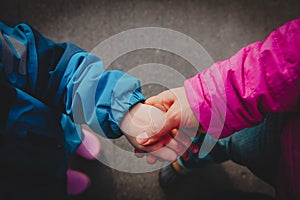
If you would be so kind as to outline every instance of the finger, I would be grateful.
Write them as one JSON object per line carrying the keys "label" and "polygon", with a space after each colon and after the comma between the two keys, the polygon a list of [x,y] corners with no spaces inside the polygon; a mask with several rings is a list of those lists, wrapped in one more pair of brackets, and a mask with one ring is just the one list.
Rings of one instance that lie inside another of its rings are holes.
{"label": "finger", "polygon": [[174,162],[178,157],[178,154],[173,150],[167,147],[163,147],[165,148],[162,148],[156,151],[152,152],[148,155],[156,155],[154,156],[158,158],[158,159],[170,162]]}
{"label": "finger", "polygon": [[170,132],[172,133],[172,137],[177,141],[181,143],[183,145],[185,149],[188,149],[192,143],[192,141],[191,137],[187,136],[188,135],[184,133],[184,131],[176,129],[174,129]]}
{"label": "finger", "polygon": [[164,105],[164,103],[163,103],[161,98],[158,96],[154,96],[152,97],[151,97],[144,102],[145,104],[153,106],[165,112],[167,111],[167,109]]}
{"label": "finger", "polygon": [[180,143],[174,139],[172,139],[166,146],[168,147],[177,153],[178,156],[180,156],[189,148],[186,148]]}
{"label": "finger", "polygon": [[179,142],[183,145],[185,150],[189,149],[193,154],[198,153],[199,149],[198,145],[194,143],[190,137],[188,136],[186,136],[188,135],[182,132],[185,132],[180,130],[175,129],[171,131],[172,135],[172,136],[175,140]]}
{"label": "finger", "polygon": [[165,110],[165,111],[172,105],[176,98],[176,96],[170,91],[172,90],[166,90],[155,96],[148,98],[145,102],[145,104],[152,105],[158,105],[162,106]]}
{"label": "finger", "polygon": [[195,154],[199,152],[199,148],[200,149],[198,145],[194,143],[192,143],[189,148],[190,151]]}
{"label": "finger", "polygon": [[134,152],[136,157],[140,158],[144,157],[145,152],[141,150],[137,149],[135,149]]}
{"label": "finger", "polygon": [[156,107],[162,110],[163,111],[167,112],[169,109],[174,103],[177,99],[177,97],[174,93],[173,90],[167,90],[155,96],[148,98],[145,102],[145,104],[151,105]]}
{"label": "finger", "polygon": [[164,111],[166,111],[166,109],[163,105],[163,99],[164,99],[162,95],[161,94],[157,94],[159,95],[153,96],[147,99],[144,103],[148,105],[154,106]]}
{"label": "finger", "polygon": [[140,150],[146,152],[150,152],[157,151],[157,150],[162,148],[168,144],[173,138],[168,134],[164,136],[159,140],[159,141],[153,144],[147,145],[148,146],[139,145],[136,147]]}
{"label": "finger", "polygon": [[164,135],[168,134],[172,130],[179,127],[180,123],[180,115],[176,109],[172,106],[166,113],[166,118],[165,122],[160,130],[157,129],[155,124],[153,124],[151,130],[148,130],[148,133],[146,132],[143,133],[138,135],[136,139],[138,143],[145,146],[153,144],[160,140]]}
{"label": "finger", "polygon": [[[171,150],[169,149],[162,149],[154,152],[153,155],[151,153],[147,153],[144,151],[137,149],[135,149],[135,153],[136,157],[141,158],[145,156],[146,154],[147,158],[146,159],[149,164],[154,164],[158,160],[162,162],[165,161],[173,162],[176,158],[177,160],[177,154]],[[189,158],[189,154],[187,154],[188,156]]]}
{"label": "finger", "polygon": [[157,160],[158,159],[154,156],[150,154],[148,154],[146,158],[147,163],[151,164],[155,164]]}
{"label": "finger", "polygon": [[[149,154],[147,154],[147,156],[151,154],[157,157],[158,159],[166,161],[172,162],[177,159],[178,155],[179,156],[177,152],[173,150],[174,149],[180,149],[182,148],[177,146],[179,144],[173,143],[174,141],[177,142],[168,134],[162,138],[159,142],[145,147],[143,146],[140,147],[142,148],[137,151],[142,152],[149,152]],[[166,144],[168,144],[173,140],[173,141],[170,145],[174,148],[172,149],[170,147],[166,146]]]}
{"label": "finger", "polygon": [[196,128],[181,128],[178,130],[181,130],[187,135],[190,137],[196,138],[194,137],[196,137],[198,133]]}
{"label": "finger", "polygon": [[159,94],[158,95],[150,97],[151,98],[146,99],[144,103],[150,105],[158,104],[162,102],[162,99]]}
{"label": "finger", "polygon": [[[183,154],[188,148],[189,147],[184,147],[181,143],[175,140],[172,136],[172,134],[167,134],[163,136],[163,137],[159,142],[149,146],[146,147],[142,150],[151,151],[153,153],[152,151],[154,150],[158,151],[160,149],[168,147],[168,148],[172,150],[179,156]],[[176,130],[173,130],[173,132],[176,132]]]}
{"label": "finger", "polygon": [[170,91],[172,90],[168,90],[163,92],[156,96],[150,98],[145,101],[146,104],[153,105],[166,112],[166,118],[165,122],[162,127],[155,127],[159,125],[157,124],[153,124],[151,129],[144,132],[137,136],[137,142],[141,144],[142,145],[148,145],[152,144],[156,142],[164,135],[170,132],[172,129],[177,127],[180,123],[180,114],[178,114],[178,108],[174,108],[173,104],[177,99],[177,97]]}
{"label": "finger", "polygon": [[[148,131],[148,133],[146,132],[140,134],[136,137],[136,141],[140,144],[145,146],[153,144],[159,141],[164,135],[169,133],[172,129],[176,128],[171,122],[167,120],[162,129],[155,133],[154,131],[157,130],[155,127],[152,127],[151,130]],[[155,124],[151,125],[154,126],[155,126]]]}
{"label": "finger", "polygon": [[191,138],[189,137],[181,131],[176,129],[175,129],[173,130],[172,131],[172,137],[178,142],[182,144],[185,151],[188,149],[193,153],[194,153],[194,154],[199,152],[199,146],[191,140]]}

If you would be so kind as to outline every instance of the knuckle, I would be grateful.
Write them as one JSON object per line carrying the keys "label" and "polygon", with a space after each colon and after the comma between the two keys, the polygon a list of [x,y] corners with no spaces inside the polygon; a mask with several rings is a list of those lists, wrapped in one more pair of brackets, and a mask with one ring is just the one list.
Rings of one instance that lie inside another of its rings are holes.
{"label": "knuckle", "polygon": [[174,143],[173,147],[176,152],[178,152],[182,151],[182,147],[178,142],[174,142]]}

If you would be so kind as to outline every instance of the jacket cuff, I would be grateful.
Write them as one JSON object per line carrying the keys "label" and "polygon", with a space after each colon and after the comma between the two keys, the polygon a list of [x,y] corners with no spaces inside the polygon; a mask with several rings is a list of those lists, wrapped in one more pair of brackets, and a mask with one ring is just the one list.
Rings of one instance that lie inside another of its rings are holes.
{"label": "jacket cuff", "polygon": [[232,133],[232,130],[227,127],[225,122],[226,110],[227,107],[226,102],[226,98],[225,87],[217,67],[218,63],[215,63],[214,65],[193,77],[185,81],[184,85],[187,97],[189,103],[191,108],[198,119],[199,123],[208,134],[215,138],[219,138],[226,137]]}
{"label": "jacket cuff", "polygon": [[[103,128],[106,130],[105,135],[109,138],[117,138],[122,136],[123,134],[119,127],[126,113],[134,106],[138,103],[143,102],[147,99],[142,95],[142,93],[139,81],[136,79],[127,75],[125,75],[125,79],[129,76],[131,80],[130,82],[126,81],[128,85],[125,87],[131,88],[135,88],[135,90],[133,91],[128,91],[121,89],[122,90],[117,89],[115,93],[112,98],[113,98],[111,107],[112,111],[107,119],[111,120],[110,128]],[[128,86],[129,83],[130,86]],[[124,92],[119,92],[122,91]]]}
{"label": "jacket cuff", "polygon": [[[189,104],[191,108],[198,120],[203,129],[207,132],[208,129],[211,116],[211,110],[209,104],[208,106],[209,99],[205,100],[204,95],[204,89],[205,85],[200,83],[201,79],[200,78],[200,74],[197,74],[197,75],[189,79],[188,79],[184,82],[184,86],[186,94]],[[200,113],[201,110],[201,115]]]}

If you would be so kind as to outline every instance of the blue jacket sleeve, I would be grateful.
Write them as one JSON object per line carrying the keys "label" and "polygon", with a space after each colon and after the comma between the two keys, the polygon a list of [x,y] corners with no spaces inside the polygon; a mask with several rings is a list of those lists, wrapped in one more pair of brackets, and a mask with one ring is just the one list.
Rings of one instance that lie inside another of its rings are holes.
{"label": "blue jacket sleeve", "polygon": [[122,135],[119,125],[124,115],[131,107],[137,103],[145,100],[141,92],[139,80],[125,73],[116,70],[108,71],[104,71],[103,63],[94,55],[83,52],[74,55],[70,60],[61,83],[59,87],[59,91],[66,90],[63,97],[66,107],[66,113],[71,116],[76,124],[80,124],[85,123],[96,132],[109,138],[116,138]]}
{"label": "blue jacket sleeve", "polygon": [[104,71],[103,64],[100,59],[95,56],[84,51],[75,45],[68,43],[55,43],[46,38],[26,24],[18,24],[13,29],[0,22],[0,27],[1,31],[0,38],[1,51],[0,55],[0,71],[8,81],[13,86],[45,104],[47,106],[65,115],[62,119],[62,126],[71,121],[77,124],[86,124],[91,127],[94,131],[109,138],[115,138],[121,136],[122,134],[118,126],[124,115],[131,107],[137,103],[145,100],[141,92],[139,80],[120,71]]}

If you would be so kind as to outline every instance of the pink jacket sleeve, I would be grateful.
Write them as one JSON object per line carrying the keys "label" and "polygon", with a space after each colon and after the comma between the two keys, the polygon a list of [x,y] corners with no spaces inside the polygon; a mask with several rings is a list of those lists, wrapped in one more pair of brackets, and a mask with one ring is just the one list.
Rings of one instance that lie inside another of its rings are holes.
{"label": "pink jacket sleeve", "polygon": [[185,81],[185,88],[190,105],[202,126],[210,134],[215,137],[225,137],[244,128],[254,126],[262,121],[266,113],[275,112],[292,112],[298,110],[299,104],[300,82],[300,18],[285,24],[273,32],[262,42],[256,42],[242,49],[229,59],[214,64],[209,68],[198,74],[194,77]]}

